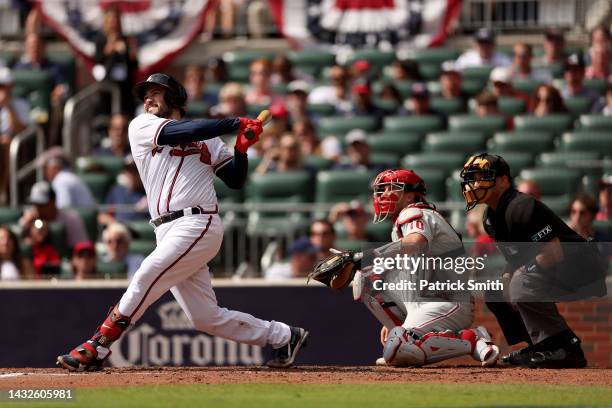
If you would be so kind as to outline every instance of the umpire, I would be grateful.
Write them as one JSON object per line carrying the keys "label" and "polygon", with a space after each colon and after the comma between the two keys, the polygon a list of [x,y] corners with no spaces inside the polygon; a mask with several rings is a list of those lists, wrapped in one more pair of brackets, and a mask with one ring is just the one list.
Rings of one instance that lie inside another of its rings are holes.
{"label": "umpire", "polygon": [[531,196],[520,193],[514,188],[509,166],[502,157],[485,153],[469,158],[462,171],[462,191],[467,204],[468,211],[480,203],[488,206],[483,220],[486,232],[498,242],[498,247],[507,262],[502,278],[504,282],[504,295],[487,294],[487,305],[496,317],[509,345],[524,341],[528,343],[527,347],[510,353],[502,358],[503,363],[537,368],[584,368],[587,363],[578,338],[558,311],[555,302],[562,300],[573,300],[605,295],[605,278],[607,263],[600,254],[596,245],[588,242],[570,228],[545,205]]}

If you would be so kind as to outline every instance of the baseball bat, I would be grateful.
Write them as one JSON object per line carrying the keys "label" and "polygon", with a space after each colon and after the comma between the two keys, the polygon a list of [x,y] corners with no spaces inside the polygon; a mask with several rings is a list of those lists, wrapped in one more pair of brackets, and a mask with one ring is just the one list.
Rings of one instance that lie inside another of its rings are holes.
{"label": "baseball bat", "polygon": [[[258,114],[257,119],[261,121],[263,127],[272,117],[271,112],[266,109],[261,111],[259,115]],[[255,136],[254,132],[250,129],[245,130],[245,136],[248,140],[252,140]]]}

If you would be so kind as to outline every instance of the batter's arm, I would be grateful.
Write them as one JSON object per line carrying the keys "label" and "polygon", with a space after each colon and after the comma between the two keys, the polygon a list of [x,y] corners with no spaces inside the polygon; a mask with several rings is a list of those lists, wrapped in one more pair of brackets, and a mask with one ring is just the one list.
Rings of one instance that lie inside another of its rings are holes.
{"label": "batter's arm", "polygon": [[216,120],[206,119],[171,121],[163,127],[157,139],[157,145],[176,145],[184,143],[188,143],[210,139],[234,132],[240,128],[240,118],[229,118]]}
{"label": "batter's arm", "polygon": [[239,189],[243,187],[247,177],[248,163],[247,154],[241,153],[238,149],[234,149],[234,155],[231,161],[221,167],[216,171],[216,175],[231,189]]}

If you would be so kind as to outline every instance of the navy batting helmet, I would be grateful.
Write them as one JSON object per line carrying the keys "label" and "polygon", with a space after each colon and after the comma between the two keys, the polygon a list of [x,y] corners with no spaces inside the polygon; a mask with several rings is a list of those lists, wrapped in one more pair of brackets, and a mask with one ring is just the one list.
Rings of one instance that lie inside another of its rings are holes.
{"label": "navy batting helmet", "polygon": [[171,76],[163,73],[155,73],[151,75],[144,81],[137,83],[134,87],[134,95],[144,102],[144,97],[148,89],[152,86],[160,86],[166,89],[164,98],[166,103],[171,107],[179,108],[182,111],[186,103],[187,97],[187,93],[185,89],[181,84],[181,83]]}

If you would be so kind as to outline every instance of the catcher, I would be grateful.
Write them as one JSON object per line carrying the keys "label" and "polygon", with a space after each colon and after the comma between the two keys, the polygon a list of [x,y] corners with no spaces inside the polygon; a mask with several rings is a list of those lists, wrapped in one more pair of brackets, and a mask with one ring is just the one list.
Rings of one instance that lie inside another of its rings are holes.
{"label": "catcher", "polygon": [[[455,301],[452,294],[442,292],[429,294],[424,299],[414,291],[382,290],[373,283],[382,277],[387,282],[397,282],[412,274],[399,270],[385,271],[383,275],[373,272],[372,264],[359,270],[367,255],[350,251],[335,251],[333,255],[319,262],[309,277],[319,281],[336,290],[341,290],[353,282],[354,299],[363,302],[366,306],[383,325],[380,336],[383,347],[383,358],[379,358],[376,363],[397,366],[420,366],[464,355],[470,355],[484,366],[495,365],[500,349],[492,343],[490,335],[484,327],[469,329],[473,319],[473,302],[471,295]],[[436,256],[461,256],[464,252],[461,237],[425,198],[426,188],[424,181],[414,171],[402,169],[385,170],[374,179],[373,186],[374,224],[390,218],[393,222],[392,242],[372,251],[374,256],[393,256],[397,254]],[[436,271],[420,270],[418,276]]]}

